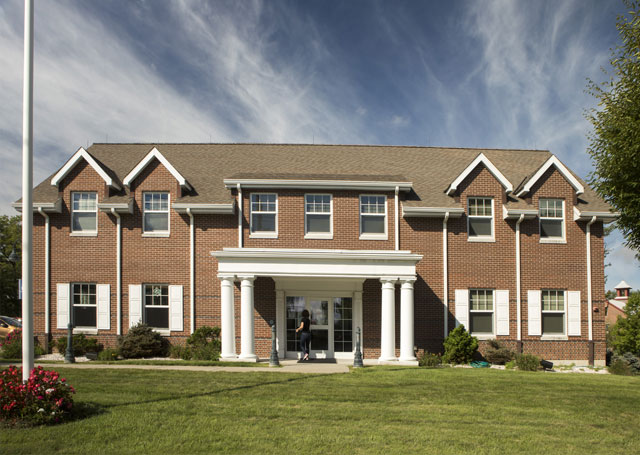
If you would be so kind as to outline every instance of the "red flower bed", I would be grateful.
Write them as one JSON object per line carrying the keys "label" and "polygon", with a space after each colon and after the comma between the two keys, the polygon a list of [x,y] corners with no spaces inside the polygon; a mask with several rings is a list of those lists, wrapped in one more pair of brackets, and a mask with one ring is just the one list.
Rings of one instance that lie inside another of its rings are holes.
{"label": "red flower bed", "polygon": [[9,423],[44,424],[60,422],[69,417],[73,404],[72,394],[76,392],[74,388],[66,383],[64,378],[60,378],[58,372],[45,370],[40,366],[32,370],[27,383],[22,382],[22,368],[11,367],[0,371],[0,419]]}

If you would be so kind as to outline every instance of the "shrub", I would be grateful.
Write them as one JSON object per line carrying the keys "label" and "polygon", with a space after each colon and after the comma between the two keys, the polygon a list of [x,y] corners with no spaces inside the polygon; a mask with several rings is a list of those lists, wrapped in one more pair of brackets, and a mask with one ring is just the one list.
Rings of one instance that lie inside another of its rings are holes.
{"label": "shrub", "polygon": [[11,424],[25,424],[30,425],[54,423],[60,422],[69,417],[73,404],[72,395],[76,391],[66,383],[64,379],[60,379],[57,372],[44,370],[41,366],[33,369],[26,384],[22,382],[22,368],[10,367],[0,372],[0,419]]}
{"label": "shrub", "polygon": [[505,369],[511,370],[515,368],[516,367],[516,363],[515,360],[508,361],[510,362],[505,363]]}
{"label": "shrub", "polygon": [[515,353],[511,350],[506,347],[496,339],[491,339],[493,340],[488,340],[488,346],[484,355],[487,361],[493,364],[503,365],[515,358]]}
{"label": "shrub", "polygon": [[[15,329],[6,336],[4,340],[0,340],[0,358],[11,359],[18,359],[22,358],[22,329]],[[34,339],[34,356],[44,355],[45,351],[40,345],[37,339]]]}
{"label": "shrub", "polygon": [[532,354],[528,354],[520,354],[516,355],[515,359],[515,363],[518,369],[524,371],[537,371],[540,365],[540,359],[536,356]]}
{"label": "shrub", "polygon": [[[199,328],[187,339],[186,343],[187,345],[183,355],[190,355],[190,358],[197,360],[208,360],[215,361],[219,360],[221,347],[219,338],[220,334],[220,328],[218,327],[203,326]],[[185,352],[187,349],[189,353]]]}
{"label": "shrub", "polygon": [[472,359],[478,348],[478,342],[476,338],[471,336],[465,329],[464,325],[460,325],[450,332],[444,342],[444,346],[445,350],[443,358],[444,362],[453,364],[468,363]]}
{"label": "shrub", "polygon": [[[103,345],[98,342],[97,338],[88,338],[83,334],[75,334],[73,337],[73,346],[74,356],[82,356],[89,352],[93,352],[98,353],[103,350]],[[56,346],[60,354],[66,354],[67,344],[67,336],[57,339]]]}
{"label": "shrub", "polygon": [[125,358],[164,357],[168,356],[169,349],[169,342],[163,337],[145,324],[141,323],[129,329],[128,333],[118,340],[118,348],[121,356]]}
{"label": "shrub", "polygon": [[176,345],[172,345],[170,348],[170,357],[175,359],[190,360],[192,357],[191,350],[188,346]]}
{"label": "shrub", "polygon": [[612,374],[629,375],[640,375],[640,358],[636,357],[631,353],[628,352],[621,356],[614,355],[610,367],[609,365],[609,370]]}
{"label": "shrub", "polygon": [[435,368],[439,367],[442,363],[442,359],[441,355],[436,353],[431,353],[426,350],[418,362],[421,367],[431,368]]}
{"label": "shrub", "polygon": [[98,360],[105,361],[114,361],[118,359],[119,354],[117,349],[115,349],[107,348],[98,353]]}
{"label": "shrub", "polygon": [[632,293],[627,302],[624,310],[626,318],[619,317],[616,323],[610,329],[607,335],[607,341],[611,343],[611,346],[618,355],[622,355],[628,352],[636,356],[640,356],[640,291]]}

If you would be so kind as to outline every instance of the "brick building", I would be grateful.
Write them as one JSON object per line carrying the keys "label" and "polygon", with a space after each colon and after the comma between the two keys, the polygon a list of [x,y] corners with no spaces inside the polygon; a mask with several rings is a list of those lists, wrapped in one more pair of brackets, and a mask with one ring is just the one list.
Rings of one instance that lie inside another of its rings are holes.
{"label": "brick building", "polygon": [[631,287],[623,280],[614,288],[616,291],[616,298],[605,301],[605,323],[607,326],[615,324],[617,321],[618,317],[626,318],[625,307],[630,295]]}
{"label": "brick building", "polygon": [[248,360],[267,357],[270,350],[270,319],[276,322],[279,355],[296,358],[299,349],[294,329],[305,307],[312,313],[312,357],[352,358],[357,328],[361,328],[364,357],[382,362],[415,362],[417,351],[441,351],[445,334],[460,323],[481,340],[497,338],[513,348],[557,361],[605,363],[603,223],[614,220],[610,207],[548,151],[375,146],[243,144],[94,144],[86,150],[80,148],[62,168],[34,189],[34,303],[36,335],[44,341],[62,336],[70,318],[77,332],[91,334],[110,346],[131,326],[143,320],[178,344],[200,325],[221,326],[222,358]]}

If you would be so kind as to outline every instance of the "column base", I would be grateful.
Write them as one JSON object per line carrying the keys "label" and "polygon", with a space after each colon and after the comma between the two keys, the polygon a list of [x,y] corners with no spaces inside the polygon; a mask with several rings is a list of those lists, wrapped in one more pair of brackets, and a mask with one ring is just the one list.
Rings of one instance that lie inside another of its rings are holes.
{"label": "column base", "polygon": [[231,361],[236,360],[238,356],[235,354],[221,354],[220,359],[223,361]]}
{"label": "column base", "polygon": [[378,364],[382,365],[389,364],[397,365],[398,361],[399,360],[395,357],[382,357],[382,356],[378,358]]}
{"label": "column base", "polygon": [[258,356],[254,354],[241,354],[238,358],[239,361],[252,362],[258,362]]}
{"label": "column base", "polygon": [[409,356],[405,357],[401,356],[398,360],[401,362],[413,362],[418,361],[417,357],[413,356]]}

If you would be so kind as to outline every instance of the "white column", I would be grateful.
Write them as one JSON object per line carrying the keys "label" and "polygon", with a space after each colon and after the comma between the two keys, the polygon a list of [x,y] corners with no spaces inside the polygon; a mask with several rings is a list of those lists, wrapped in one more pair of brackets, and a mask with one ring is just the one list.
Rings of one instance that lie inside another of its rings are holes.
{"label": "white column", "polygon": [[236,358],[235,341],[234,316],[234,288],[233,277],[221,277],[221,359],[231,359]]}
{"label": "white column", "polygon": [[255,277],[238,277],[241,281],[241,350],[240,359],[245,360],[258,360],[255,353],[254,330],[254,281]]}
{"label": "white column", "polygon": [[381,308],[381,325],[380,354],[379,362],[396,361],[395,353],[395,279],[381,279],[382,285]]}
{"label": "white column", "polygon": [[400,335],[400,361],[413,361],[417,360],[415,356],[414,347],[414,280],[402,280],[401,284]]}

